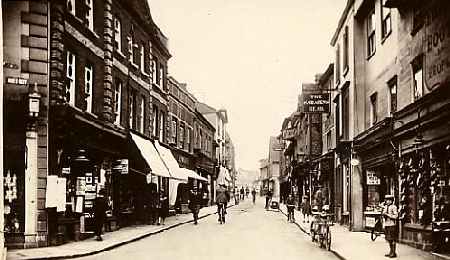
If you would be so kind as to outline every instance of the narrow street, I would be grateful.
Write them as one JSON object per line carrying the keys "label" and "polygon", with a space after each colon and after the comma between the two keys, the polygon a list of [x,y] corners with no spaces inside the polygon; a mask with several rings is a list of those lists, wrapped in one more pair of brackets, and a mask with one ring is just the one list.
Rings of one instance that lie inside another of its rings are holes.
{"label": "narrow street", "polygon": [[187,224],[171,230],[129,244],[111,251],[79,259],[131,259],[135,260],[142,259],[193,259],[198,260],[209,259],[244,259],[248,260],[255,259],[337,259],[332,253],[320,248],[315,244],[294,224],[288,224],[284,215],[277,212],[264,210],[263,198],[259,198],[255,206],[248,199],[236,206],[228,209],[227,222],[224,226],[217,223],[217,214],[200,220],[199,225]]}

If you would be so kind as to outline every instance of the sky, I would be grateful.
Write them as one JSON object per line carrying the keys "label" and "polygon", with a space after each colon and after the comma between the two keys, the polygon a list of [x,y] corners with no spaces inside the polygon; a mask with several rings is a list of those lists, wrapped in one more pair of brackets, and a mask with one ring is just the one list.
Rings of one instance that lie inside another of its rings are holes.
{"label": "sky", "polygon": [[227,108],[229,122],[227,127],[236,149],[236,167],[252,170],[259,170],[259,160],[268,157],[269,137],[279,135],[283,120],[295,111],[302,82],[314,82],[314,75],[325,71],[327,67],[334,59],[330,42],[338,23],[339,18],[345,6],[345,0],[188,0],[148,0],[153,19],[169,39],[169,49],[172,55],[168,65],[169,74],[179,81],[187,83],[188,89],[198,100],[216,108]]}

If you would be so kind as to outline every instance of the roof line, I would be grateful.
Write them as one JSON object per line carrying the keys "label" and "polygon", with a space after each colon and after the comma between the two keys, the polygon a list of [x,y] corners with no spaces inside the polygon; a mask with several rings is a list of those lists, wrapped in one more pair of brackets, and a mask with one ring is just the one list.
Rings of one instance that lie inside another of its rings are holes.
{"label": "roof line", "polygon": [[334,34],[331,40],[330,44],[333,46],[334,46],[336,42],[340,31],[342,27],[343,26],[349,12],[354,3],[355,0],[348,0],[345,8],[339,20],[338,25]]}

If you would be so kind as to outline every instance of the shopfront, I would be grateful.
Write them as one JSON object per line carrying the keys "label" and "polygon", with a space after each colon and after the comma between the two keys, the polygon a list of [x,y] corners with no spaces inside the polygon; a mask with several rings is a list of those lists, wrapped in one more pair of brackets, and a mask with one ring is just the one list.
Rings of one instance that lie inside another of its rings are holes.
{"label": "shopfront", "polygon": [[45,207],[47,211],[49,245],[58,245],[73,240],[79,240],[93,235],[94,227],[94,201],[101,189],[105,189],[108,201],[107,220],[110,232],[118,227],[119,218],[117,214],[121,206],[121,195],[118,188],[119,176],[130,174],[127,153],[127,138],[125,133],[105,126],[102,122],[95,118],[70,107],[64,106],[53,110],[51,114],[49,140],[49,173],[47,183]]}

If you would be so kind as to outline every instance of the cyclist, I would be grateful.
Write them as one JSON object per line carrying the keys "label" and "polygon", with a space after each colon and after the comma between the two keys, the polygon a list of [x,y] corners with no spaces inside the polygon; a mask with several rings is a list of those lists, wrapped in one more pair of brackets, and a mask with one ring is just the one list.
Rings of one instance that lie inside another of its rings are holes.
{"label": "cyclist", "polygon": [[219,218],[218,221],[221,223],[219,224],[225,223],[225,218],[227,202],[228,202],[229,195],[227,195],[227,190],[225,185],[224,184],[220,184],[216,191],[216,200],[217,210]]}

